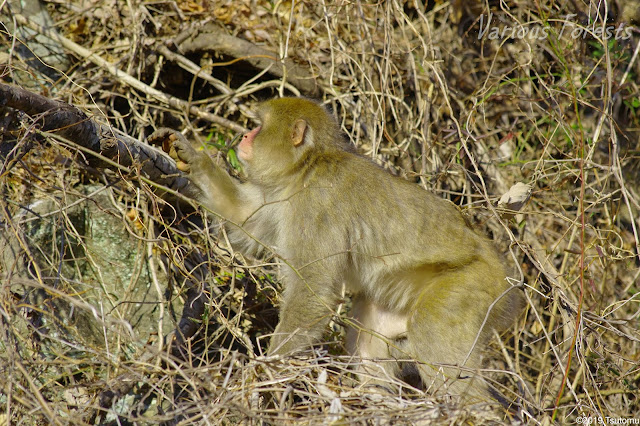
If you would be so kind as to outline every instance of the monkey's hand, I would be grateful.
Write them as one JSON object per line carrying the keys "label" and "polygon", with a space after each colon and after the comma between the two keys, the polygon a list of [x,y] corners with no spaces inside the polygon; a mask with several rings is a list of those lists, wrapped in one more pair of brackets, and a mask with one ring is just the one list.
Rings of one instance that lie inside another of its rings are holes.
{"label": "monkey's hand", "polygon": [[202,160],[203,153],[198,153],[184,136],[183,134],[175,130],[167,128],[159,128],[147,138],[149,143],[155,145],[161,145],[164,152],[168,153],[170,157],[176,161],[177,168],[182,171],[188,173],[192,170],[192,166]]}
{"label": "monkey's hand", "polygon": [[197,151],[185,137],[180,132],[166,128],[160,128],[148,137],[148,142],[152,144],[161,145],[163,150],[175,161],[178,169],[188,174],[188,177],[192,183],[188,195],[216,214],[232,221],[243,222],[257,207],[244,201],[242,197],[242,191],[238,182],[229,176],[227,172],[216,165],[212,159],[207,153]]}
{"label": "monkey's hand", "polygon": [[[164,152],[168,153],[171,158],[176,162],[176,167],[181,171],[187,174],[193,185],[188,195],[204,204],[208,202],[207,189],[220,174],[218,168],[207,153],[197,151],[185,137],[183,134],[175,130],[167,128],[161,128],[152,133],[148,138],[148,143],[156,145],[161,145]],[[227,178],[225,173],[223,179]]]}

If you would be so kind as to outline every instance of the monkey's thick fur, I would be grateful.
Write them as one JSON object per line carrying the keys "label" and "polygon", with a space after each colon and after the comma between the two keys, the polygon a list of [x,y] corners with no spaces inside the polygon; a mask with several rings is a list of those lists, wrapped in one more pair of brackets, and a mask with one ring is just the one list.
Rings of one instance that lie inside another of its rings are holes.
{"label": "monkey's thick fur", "polygon": [[469,228],[455,206],[407,181],[393,176],[348,148],[334,119],[318,104],[306,99],[286,98],[265,102],[257,110],[262,126],[245,135],[239,146],[239,156],[249,177],[244,184],[232,178],[205,154],[196,152],[183,137],[176,140],[166,149],[187,170],[196,190],[194,196],[203,206],[231,222],[226,225],[233,245],[248,254],[259,255],[268,247],[282,259],[284,289],[281,302],[280,320],[269,346],[268,354],[287,354],[308,347],[321,337],[339,302],[343,282],[353,295],[353,325],[348,332],[348,349],[364,360],[361,377],[373,374],[400,374],[401,364],[393,362],[375,363],[376,359],[391,358],[416,361],[422,384],[429,389],[482,399],[487,397],[486,384],[470,370],[479,366],[481,351],[494,329],[500,331],[511,325],[521,309],[522,296],[506,282],[504,269],[492,244]]}

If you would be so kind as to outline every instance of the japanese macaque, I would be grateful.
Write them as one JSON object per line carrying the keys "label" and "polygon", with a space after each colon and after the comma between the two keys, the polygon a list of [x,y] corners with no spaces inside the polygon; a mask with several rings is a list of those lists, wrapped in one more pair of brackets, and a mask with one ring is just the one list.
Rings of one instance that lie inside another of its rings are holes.
{"label": "japanese macaque", "polygon": [[486,384],[472,371],[479,366],[481,350],[494,330],[501,331],[512,324],[521,307],[521,295],[507,283],[503,266],[490,242],[470,229],[455,206],[407,181],[393,176],[349,148],[336,122],[320,105],[307,99],[283,98],[262,103],[257,112],[262,125],[244,135],[238,147],[238,156],[246,171],[248,181],[243,183],[231,177],[206,154],[196,151],[181,135],[167,138],[164,148],[188,174],[197,191],[194,198],[206,208],[228,221],[227,228],[235,249],[258,256],[268,247],[282,260],[283,286],[279,323],[267,349],[269,354],[289,354],[317,343],[325,331],[341,300],[343,284],[353,294],[352,323],[347,333],[347,348],[364,360],[360,378],[376,374],[401,376],[407,369],[419,372],[420,383],[427,389],[488,399]]}

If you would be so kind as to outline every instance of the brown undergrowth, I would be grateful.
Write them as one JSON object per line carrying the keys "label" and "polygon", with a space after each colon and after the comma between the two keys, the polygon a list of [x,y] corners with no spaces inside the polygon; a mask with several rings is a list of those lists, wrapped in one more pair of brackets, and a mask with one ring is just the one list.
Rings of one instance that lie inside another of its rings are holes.
{"label": "brown undergrowth", "polygon": [[[180,129],[231,167],[236,164],[230,142],[240,130],[254,126],[251,110],[258,101],[280,95],[307,95],[321,100],[336,114],[347,137],[361,153],[387,169],[455,202],[479,230],[492,237],[505,259],[513,284],[525,287],[528,305],[516,325],[488,348],[485,375],[519,404],[511,415],[492,409],[464,406],[392,383],[385,391],[358,386],[341,342],[341,317],[349,309],[347,298],[319,350],[292,359],[276,360],[260,356],[277,320],[278,279],[273,259],[248,259],[230,249],[222,235],[194,211],[179,211],[156,195],[150,183],[138,178],[135,168],[109,172],[85,165],[91,154],[64,140],[39,132],[33,118],[2,108],[2,172],[0,176],[3,261],[0,274],[0,424],[150,424],[166,421],[208,424],[326,424],[479,424],[518,420],[528,424],[639,421],[640,229],[640,40],[638,2],[553,1],[495,2],[305,2],[233,1],[123,2],[98,0],[69,3],[49,2],[45,6],[63,40],[54,42],[59,57],[47,57],[48,68],[38,62],[41,30],[12,5],[0,4],[2,23],[0,63],[2,80],[81,107],[91,117],[140,140],[160,126]],[[188,284],[206,289],[204,316],[183,360],[167,352],[162,339],[178,325]],[[531,186],[530,200],[515,214],[500,213],[496,201],[518,181]]]}

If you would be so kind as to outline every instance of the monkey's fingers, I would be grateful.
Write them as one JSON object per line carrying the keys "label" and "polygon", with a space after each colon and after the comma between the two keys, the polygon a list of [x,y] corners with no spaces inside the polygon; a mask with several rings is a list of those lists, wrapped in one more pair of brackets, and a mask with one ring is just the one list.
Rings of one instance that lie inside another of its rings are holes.
{"label": "monkey's fingers", "polygon": [[179,170],[188,173],[190,172],[191,168],[189,164],[193,159],[196,152],[186,138],[179,132],[175,130],[167,128],[160,128],[151,134],[147,139],[150,144],[161,146],[164,152],[168,153],[171,158],[176,161],[176,165]]}
{"label": "monkey's fingers", "polygon": [[169,152],[167,148],[167,144],[171,139],[176,140],[177,138],[175,130],[167,128],[159,128],[150,135],[147,138],[148,143],[152,145],[161,146],[165,152]]}
{"label": "monkey's fingers", "polygon": [[179,170],[183,172],[188,173],[191,171],[191,168],[188,163],[184,162],[180,160],[176,160],[176,166]]}
{"label": "monkey's fingers", "polygon": [[[160,128],[153,132],[147,139],[148,142],[153,145],[157,145],[162,147],[163,151],[170,154],[191,149],[191,146],[187,139],[179,132],[175,130],[167,128]],[[174,146],[178,146],[178,148],[174,150]]]}

